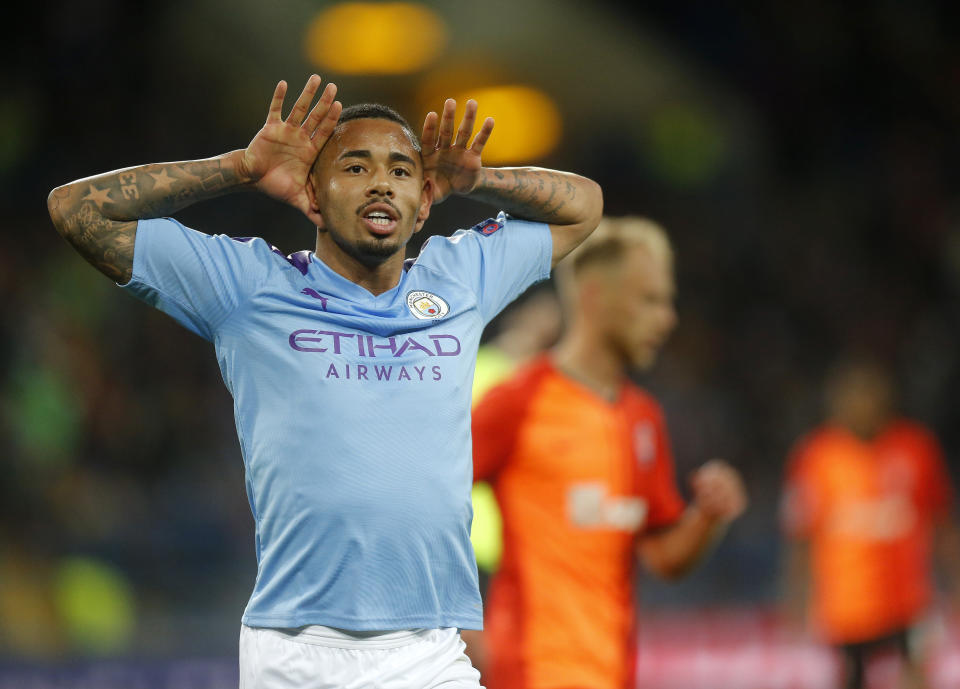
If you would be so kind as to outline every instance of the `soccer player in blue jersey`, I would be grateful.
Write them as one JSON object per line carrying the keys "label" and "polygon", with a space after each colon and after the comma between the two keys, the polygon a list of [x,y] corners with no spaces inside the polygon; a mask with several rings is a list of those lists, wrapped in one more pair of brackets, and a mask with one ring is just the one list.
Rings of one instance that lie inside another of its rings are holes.
{"label": "soccer player in blue jersey", "polygon": [[[91,264],[129,291],[213,343],[224,380],[233,397],[249,501],[255,522],[258,575],[242,621],[240,644],[241,688],[252,689],[359,686],[478,688],[478,676],[463,653],[459,628],[480,628],[482,618],[475,563],[469,540],[471,468],[470,431],[471,381],[481,330],[504,306],[539,279],[594,229],[602,214],[602,195],[596,183],[574,174],[535,168],[484,168],[480,156],[494,124],[488,117],[473,139],[477,105],[469,100],[460,126],[455,128],[456,103],[448,99],[440,115],[428,113],[419,141],[401,116],[381,105],[342,107],[329,83],[312,109],[321,81],[313,75],[285,120],[281,117],[286,83],[278,83],[265,124],[246,148],[209,159],[133,167],[76,181],[52,190],[47,203],[56,228]],[[205,235],[165,217],[195,202],[243,189],[254,189],[297,208],[318,227],[315,249],[285,256],[262,240]],[[471,229],[431,238],[415,260],[405,261],[404,245],[425,223],[431,207],[454,193],[495,204],[503,212]]]}

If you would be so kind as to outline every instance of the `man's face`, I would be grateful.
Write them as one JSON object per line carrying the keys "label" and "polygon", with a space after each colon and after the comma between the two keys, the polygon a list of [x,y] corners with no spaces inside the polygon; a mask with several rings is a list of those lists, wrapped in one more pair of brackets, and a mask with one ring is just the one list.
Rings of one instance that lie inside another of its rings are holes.
{"label": "man's face", "polygon": [[846,371],[834,382],[830,391],[829,402],[834,419],[861,437],[872,438],[888,420],[893,406],[893,390],[892,383],[883,371],[877,370],[867,364]]}
{"label": "man's face", "polygon": [[601,323],[608,341],[620,354],[626,364],[633,368],[647,369],[655,362],[657,354],[676,325],[677,317],[674,306],[675,288],[671,264],[664,259],[658,259],[644,247],[629,248],[618,265],[612,266],[603,279],[601,306]]}
{"label": "man's face", "polygon": [[431,201],[428,184],[424,181],[421,157],[399,124],[380,118],[364,118],[349,121],[339,126],[321,151],[312,173],[311,180],[315,205],[324,218],[319,230],[327,233],[340,250],[366,266],[376,266],[402,251],[412,234],[421,228],[428,215]]}

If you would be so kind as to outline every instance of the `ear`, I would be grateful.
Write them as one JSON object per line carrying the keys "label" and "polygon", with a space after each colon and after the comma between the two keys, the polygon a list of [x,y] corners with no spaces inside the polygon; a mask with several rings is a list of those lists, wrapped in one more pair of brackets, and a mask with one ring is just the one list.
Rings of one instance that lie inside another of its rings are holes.
{"label": "ear", "polygon": [[578,308],[591,319],[598,318],[610,310],[609,306],[613,293],[611,286],[606,277],[592,270],[588,270],[579,278],[578,303]]}
{"label": "ear", "polygon": [[414,233],[419,232],[422,228],[429,215],[433,203],[434,187],[432,180],[428,177],[424,177],[423,186],[421,194],[421,201],[418,211],[417,220],[414,229]]}
{"label": "ear", "polygon": [[304,214],[316,225],[318,229],[324,229],[324,220],[319,206],[318,197],[314,183],[312,173],[307,178],[305,190],[308,204],[308,208],[304,210]]}

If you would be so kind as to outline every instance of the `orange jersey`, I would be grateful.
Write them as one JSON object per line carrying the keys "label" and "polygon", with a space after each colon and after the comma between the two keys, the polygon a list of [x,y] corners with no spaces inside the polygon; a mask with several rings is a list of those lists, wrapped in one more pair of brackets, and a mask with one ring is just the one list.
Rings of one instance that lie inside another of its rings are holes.
{"label": "orange jersey", "polygon": [[812,579],[811,610],[814,624],[828,642],[850,643],[872,639],[911,624],[931,599],[931,562],[935,523],[947,516],[951,500],[950,482],[938,443],[922,426],[903,420],[891,424],[872,441],[864,441],[838,426],[824,426],[799,443],[790,462],[783,516],[786,530],[792,537],[809,541]]}
{"label": "orange jersey", "polygon": [[502,564],[490,587],[485,628],[492,661],[483,678],[490,689],[545,689],[551,687],[622,689],[631,683],[634,611],[632,594],[636,537],[643,529],[671,525],[685,509],[675,484],[673,466],[662,411],[654,399],[632,384],[624,384],[615,403],[607,402],[557,370],[547,357],[541,357],[489,392],[473,411],[474,476],[492,482],[503,516],[504,543]]}

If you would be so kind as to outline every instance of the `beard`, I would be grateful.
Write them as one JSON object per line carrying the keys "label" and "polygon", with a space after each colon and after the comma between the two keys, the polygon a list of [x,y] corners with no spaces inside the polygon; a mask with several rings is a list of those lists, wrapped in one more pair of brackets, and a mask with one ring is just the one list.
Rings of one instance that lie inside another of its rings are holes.
{"label": "beard", "polygon": [[346,254],[360,263],[370,268],[378,266],[404,249],[407,242],[399,240],[398,236],[382,237],[367,237],[352,241],[328,227],[327,231],[335,244]]}

